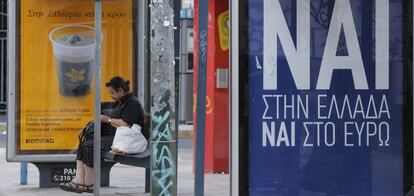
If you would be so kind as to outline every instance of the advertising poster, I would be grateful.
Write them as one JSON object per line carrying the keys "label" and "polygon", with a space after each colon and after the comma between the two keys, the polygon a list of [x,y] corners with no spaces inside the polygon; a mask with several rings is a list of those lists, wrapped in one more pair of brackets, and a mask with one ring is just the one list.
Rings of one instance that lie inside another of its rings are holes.
{"label": "advertising poster", "polygon": [[249,171],[249,195],[281,195],[285,196],[338,195],[382,196],[395,195],[403,195],[403,158],[402,154],[403,120],[403,27],[402,0],[376,0],[370,1],[348,0],[249,0]]}
{"label": "advertising poster", "polygon": [[[52,153],[57,151],[62,152],[70,152],[77,149],[79,132],[87,122],[93,120],[94,93],[93,72],[95,54],[94,7],[94,0],[21,0],[20,5],[20,48],[20,54],[18,92],[18,116],[20,120],[17,124],[16,146],[21,154]],[[133,0],[123,0],[111,1],[103,1],[102,26],[102,81],[101,85],[102,101],[107,102],[112,101],[105,83],[109,81],[113,76],[121,76],[131,81],[134,68],[134,29]]]}

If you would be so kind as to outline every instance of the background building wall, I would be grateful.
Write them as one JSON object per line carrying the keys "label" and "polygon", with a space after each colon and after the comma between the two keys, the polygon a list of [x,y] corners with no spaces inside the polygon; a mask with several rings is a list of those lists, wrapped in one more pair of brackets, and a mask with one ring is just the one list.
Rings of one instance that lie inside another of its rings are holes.
{"label": "background building wall", "polygon": [[6,81],[7,79],[6,75],[7,67],[7,1],[5,0],[1,0],[0,5],[0,113],[4,113],[6,110],[6,99],[7,93],[6,95],[7,87]]}

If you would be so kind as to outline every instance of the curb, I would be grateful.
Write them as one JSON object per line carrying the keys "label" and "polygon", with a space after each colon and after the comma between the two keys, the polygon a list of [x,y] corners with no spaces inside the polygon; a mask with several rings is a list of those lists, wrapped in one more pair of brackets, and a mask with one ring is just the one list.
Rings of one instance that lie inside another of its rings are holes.
{"label": "curb", "polygon": [[191,131],[185,131],[179,130],[178,135],[179,138],[182,139],[192,139],[193,137],[193,132]]}
{"label": "curb", "polygon": [[5,132],[6,130],[6,123],[0,123],[0,132]]}
{"label": "curb", "polygon": [[185,139],[192,139],[193,137],[193,125],[187,124],[180,124],[178,127],[178,138]]}

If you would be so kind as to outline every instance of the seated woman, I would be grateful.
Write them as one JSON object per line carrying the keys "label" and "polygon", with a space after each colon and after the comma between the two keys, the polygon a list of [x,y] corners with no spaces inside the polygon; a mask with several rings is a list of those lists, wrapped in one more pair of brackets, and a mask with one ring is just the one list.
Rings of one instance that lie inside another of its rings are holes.
{"label": "seated woman", "polygon": [[[101,148],[104,153],[110,150],[115,135],[116,127],[123,126],[131,127],[133,124],[137,124],[143,127],[144,121],[144,112],[142,107],[138,100],[129,92],[129,80],[125,81],[123,78],[116,76],[111,79],[106,85],[109,89],[110,96],[117,104],[115,108],[108,115],[101,115]],[[72,181],[68,183],[64,183],[60,185],[61,190],[79,193],[86,192],[93,192],[94,177],[93,160],[93,138],[89,138],[86,140],[82,140],[78,147],[76,163],[76,175]]]}

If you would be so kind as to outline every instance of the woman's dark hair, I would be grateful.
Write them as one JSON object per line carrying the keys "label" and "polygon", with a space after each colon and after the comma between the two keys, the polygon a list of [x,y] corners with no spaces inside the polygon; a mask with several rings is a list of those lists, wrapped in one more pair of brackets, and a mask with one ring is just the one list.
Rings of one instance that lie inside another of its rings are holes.
{"label": "woman's dark hair", "polygon": [[124,90],[125,92],[129,92],[129,87],[130,81],[128,80],[125,81],[122,77],[118,76],[114,76],[110,81],[106,83],[106,87],[111,87],[115,90],[118,91],[120,89]]}

